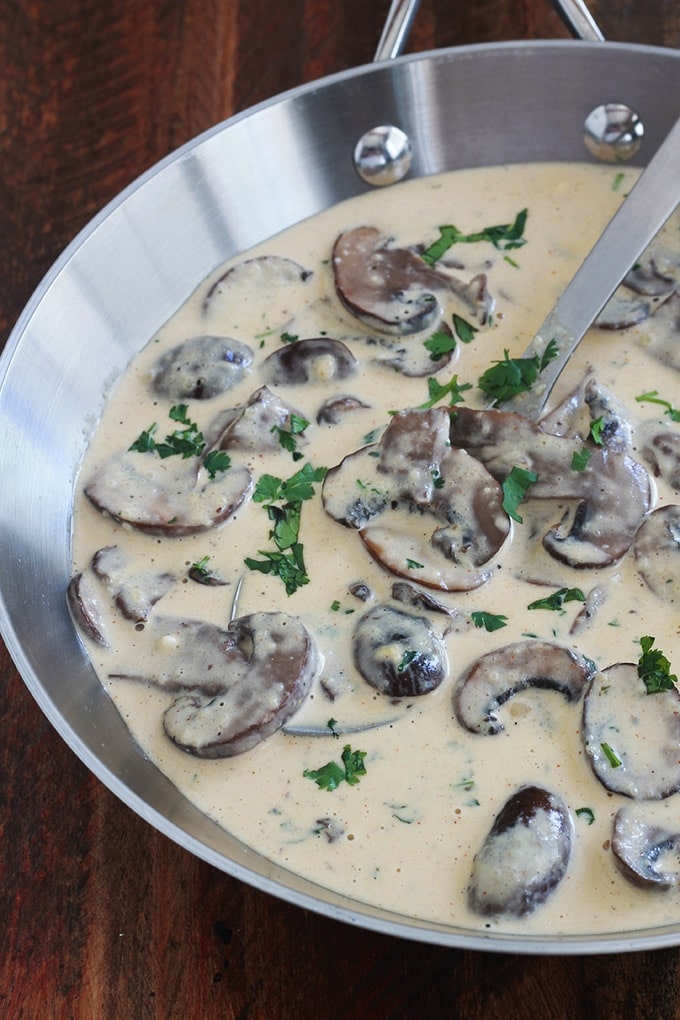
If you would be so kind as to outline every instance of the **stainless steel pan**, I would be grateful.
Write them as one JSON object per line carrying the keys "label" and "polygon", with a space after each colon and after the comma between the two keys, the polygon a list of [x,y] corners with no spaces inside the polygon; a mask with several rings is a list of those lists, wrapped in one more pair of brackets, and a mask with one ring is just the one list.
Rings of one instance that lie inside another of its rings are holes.
{"label": "stainless steel pan", "polygon": [[545,42],[460,47],[361,67],[294,90],[212,129],[152,169],[115,200],[77,237],[43,281],[18,322],[0,362],[0,475],[4,481],[0,512],[0,623],[5,641],[26,684],[59,733],[100,780],[143,817],[188,850],[234,876],[285,899],[336,918],[394,934],[447,945],[512,952],[608,952],[680,944],[680,925],[642,932],[562,939],[491,936],[402,918],[324,890],[268,862],[224,832],[191,806],[140,752],[99,683],[70,621],[64,594],[70,570],[71,509],[77,468],[111,381],[208,272],[225,259],[335,202],[371,189],[354,170],[353,151],[363,133],[379,125],[395,125],[407,135],[412,147],[411,175],[425,175],[452,168],[530,160],[590,159],[583,143],[583,121],[600,103],[624,103],[636,110],[644,125],[644,140],[633,162],[645,163],[680,113],[680,53],[656,48],[593,42]]}

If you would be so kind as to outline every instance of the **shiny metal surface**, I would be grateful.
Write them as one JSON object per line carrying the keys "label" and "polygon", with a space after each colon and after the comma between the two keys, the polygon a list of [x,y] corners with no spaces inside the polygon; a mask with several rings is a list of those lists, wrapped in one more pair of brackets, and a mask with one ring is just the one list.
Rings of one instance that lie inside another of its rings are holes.
{"label": "shiny metal surface", "polygon": [[630,160],[637,153],[644,136],[644,124],[638,113],[626,104],[609,102],[595,108],[586,118],[584,125],[584,142],[590,153],[600,160],[615,163]]}
{"label": "shiny metal surface", "polygon": [[410,169],[412,158],[412,150],[409,138],[402,130],[394,126],[384,125],[371,129],[362,136],[354,149],[354,164],[358,174],[366,183],[377,186],[390,185],[403,179]]}
{"label": "shiny metal surface", "polygon": [[601,235],[541,326],[523,356],[527,357],[542,356],[551,340],[557,344],[558,354],[540,374],[540,385],[506,402],[505,408],[537,420],[560,374],[577,346],[625,275],[654,238],[680,202],[680,122],[679,118]]}
{"label": "shiny metal surface", "polygon": [[583,0],[553,0],[553,5],[560,15],[563,21],[576,38],[593,41],[604,41],[604,36]]}
{"label": "shiny metal surface", "polygon": [[610,952],[680,943],[680,928],[555,940],[494,936],[412,921],[332,894],[275,866],[229,836],[188,803],[140,752],[97,680],[69,618],[64,593],[70,573],[71,506],[77,469],[109,387],[130,359],[212,268],[228,257],[335,202],[368,190],[355,171],[350,154],[367,124],[399,124],[414,147],[411,174],[422,175],[464,166],[530,160],[589,158],[581,141],[585,114],[613,94],[627,99],[643,116],[647,130],[637,160],[649,159],[679,114],[680,53],[644,47],[567,42],[473,46],[361,68],[300,88],[213,129],[150,171],[109,206],[74,241],[42,283],[19,320],[0,362],[0,471],[4,482],[0,513],[0,624],[5,641],[26,683],[53,725],[89,768],[129,806],[183,847],[224,871],[287,900],[350,923],[433,943],[500,951],[546,953]]}

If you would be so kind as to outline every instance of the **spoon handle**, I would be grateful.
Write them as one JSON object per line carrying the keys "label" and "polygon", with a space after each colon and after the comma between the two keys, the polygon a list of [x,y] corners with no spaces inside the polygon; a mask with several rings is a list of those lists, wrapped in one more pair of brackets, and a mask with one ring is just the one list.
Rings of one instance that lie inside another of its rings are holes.
{"label": "spoon handle", "polygon": [[548,343],[554,340],[558,349],[558,356],[541,371],[539,379],[529,391],[511,399],[504,404],[504,409],[517,412],[534,419],[538,418],[558,377],[578,344],[621,281],[673,212],[680,201],[680,118],[674,126],[574,276],[537,332],[523,357],[543,356]]}

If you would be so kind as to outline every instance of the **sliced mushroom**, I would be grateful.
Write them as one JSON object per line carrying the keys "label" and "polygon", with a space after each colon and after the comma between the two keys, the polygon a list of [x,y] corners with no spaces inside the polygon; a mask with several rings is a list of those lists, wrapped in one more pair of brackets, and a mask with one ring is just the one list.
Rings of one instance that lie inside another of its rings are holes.
{"label": "sliced mushroom", "polygon": [[377,448],[367,448],[349,456],[327,474],[323,490],[324,508],[336,521],[358,529],[361,540],[380,563],[398,576],[417,580],[420,585],[445,590],[465,590],[479,586],[492,575],[488,563],[499,551],[509,532],[509,521],[502,507],[502,489],[489,473],[463,451],[448,448],[448,411],[440,408],[427,411],[409,410],[394,415]]}
{"label": "sliced mushroom", "polygon": [[680,693],[675,689],[649,695],[633,663],[618,663],[593,675],[584,699],[583,720],[584,747],[595,775],[608,790],[635,799],[663,799],[680,790]]}
{"label": "sliced mushroom", "polygon": [[604,308],[594,324],[603,329],[624,329],[642,322],[655,312],[657,308],[673,295],[680,284],[677,265],[672,269],[663,253],[659,253],[649,250],[645,255],[624,278],[621,285]]}
{"label": "sliced mushroom", "polygon": [[447,674],[447,659],[444,645],[425,617],[413,615],[386,605],[378,605],[361,617],[354,632],[353,643],[354,660],[358,670],[367,682],[382,693],[399,698],[423,695],[437,688]]}
{"label": "sliced mushroom", "polygon": [[233,266],[210,286],[203,303],[203,314],[212,318],[219,317],[231,321],[238,316],[241,306],[254,305],[261,311],[262,333],[283,328],[291,321],[300,303],[299,285],[307,283],[313,277],[313,273],[292,260],[281,256],[267,255],[245,260]]}
{"label": "sliced mushroom", "polygon": [[164,571],[140,571],[136,563],[118,546],[108,546],[97,551],[92,558],[91,567],[94,574],[103,582],[118,608],[125,618],[137,623],[146,622],[152,609],[170,589],[177,579],[174,574]]}
{"label": "sliced mushroom", "polygon": [[561,522],[545,535],[543,545],[553,557],[575,567],[603,567],[619,560],[629,548],[651,502],[651,490],[649,477],[644,467],[616,448],[617,440],[611,449],[606,446],[590,448],[590,457],[584,470],[575,470],[572,465],[573,455],[583,449],[583,439],[573,435],[555,435],[545,432],[540,425],[514,413],[492,410],[480,411],[460,407],[451,422],[451,441],[454,446],[464,448],[475,457],[500,481],[505,479],[515,465],[534,472],[539,477],[531,489],[531,499],[572,499],[577,501]]}
{"label": "sliced mushroom", "polygon": [[189,339],[161,356],[155,365],[152,376],[152,386],[156,393],[173,400],[194,399],[209,399],[225,392],[244,378],[252,362],[253,352],[247,345],[226,337],[203,335]]}
{"label": "sliced mushroom", "polygon": [[337,424],[344,419],[345,415],[351,412],[368,408],[369,406],[359,399],[355,397],[347,395],[331,397],[322,404],[316,416],[316,420],[318,424],[328,424],[333,425]]}
{"label": "sliced mushroom", "polygon": [[[372,359],[375,363],[391,368],[407,377],[424,377],[440,371],[458,356],[458,347],[453,345],[451,350],[444,353],[434,362],[430,350],[425,344],[432,334],[432,329],[418,335],[411,335],[405,338],[396,338],[385,336],[366,336],[365,342],[376,349]],[[444,321],[437,325],[437,332],[452,335],[451,329]]]}
{"label": "sliced mushroom", "polygon": [[607,591],[602,585],[596,585],[587,593],[584,605],[575,618],[569,632],[572,635],[579,634],[591,626],[600,608],[605,604],[607,597]]}
{"label": "sliced mushroom", "polygon": [[676,491],[680,491],[680,435],[661,428],[654,422],[639,429],[643,439],[643,443],[641,453],[644,460],[651,466],[654,477],[660,478]]}
{"label": "sliced mushroom", "polygon": [[122,524],[127,524],[147,534],[179,537],[204,531],[225,522],[249,495],[252,483],[251,472],[245,467],[234,467],[211,478],[201,465],[178,457],[163,459],[153,452],[141,453],[128,451],[114,455],[92,474],[85,486],[84,493],[96,509]]}
{"label": "sliced mushroom", "polygon": [[108,608],[108,599],[106,593],[91,570],[86,570],[75,575],[69,582],[67,589],[67,603],[73,619],[80,630],[91,640],[99,646],[106,647],[109,643],[106,608]]}
{"label": "sliced mushroom", "polygon": [[471,910],[484,916],[503,915],[522,917],[531,913],[548,899],[565,876],[570,860],[573,838],[573,821],[566,805],[559,794],[531,785],[520,788],[505,804],[494,820],[492,827],[475,859],[468,894],[468,902]]}
{"label": "sliced mushroom", "polygon": [[465,302],[468,309],[485,323],[493,304],[486,288],[486,278],[482,273],[466,284],[451,275],[432,268],[411,249],[391,248],[388,241],[375,227],[361,226],[341,234],[335,242],[332,259],[336,290],[341,301],[351,314],[378,331],[401,336],[414,334],[433,327],[442,318],[442,309],[436,294],[455,293]]}
{"label": "sliced mushroom", "polygon": [[294,343],[278,348],[266,358],[261,367],[261,375],[268,383],[276,385],[294,385],[312,382],[333,382],[348,378],[357,371],[358,362],[347,346],[339,340],[328,337],[319,337],[299,340]]}
{"label": "sliced mushroom", "polygon": [[164,731],[171,740],[184,750],[200,758],[225,758],[245,752],[279,729],[294,713],[306,697],[321,665],[320,655],[312,637],[299,619],[282,613],[256,613],[233,621],[224,633],[225,641],[214,649],[218,656],[213,667],[219,671],[223,689],[209,700],[195,693],[179,697],[163,716]]}
{"label": "sliced mushroom", "polygon": [[[291,416],[296,415],[302,418],[298,411],[275,394],[266,386],[262,386],[252,393],[247,402],[239,407],[225,410],[218,418],[211,428],[209,433],[214,437],[211,442],[212,447],[222,450],[239,450],[251,452],[276,451],[283,449],[280,439],[279,431],[290,431]],[[301,433],[295,436],[297,446],[306,443],[306,439]],[[222,422],[226,423],[223,429],[219,427]]]}
{"label": "sliced mushroom", "polygon": [[648,586],[655,594],[668,603],[680,603],[680,505],[667,505],[655,509],[646,519],[638,530],[633,547],[637,569]]}
{"label": "sliced mushroom", "polygon": [[[622,873],[634,884],[644,889],[667,891],[678,883],[680,875],[677,869],[680,858],[680,826],[676,823],[671,829],[664,818],[659,818],[659,804],[636,803],[620,808],[615,817],[611,845],[615,860]],[[671,863],[668,855],[672,855],[674,869],[663,870],[664,862]]]}
{"label": "sliced mushroom", "polygon": [[487,735],[496,735],[505,729],[501,709],[515,695],[527,689],[553,690],[563,695],[568,702],[575,702],[580,699],[595,668],[592,662],[572,648],[537,640],[527,640],[495,649],[483,655],[471,664],[458,680],[454,692],[453,707],[458,722],[469,731]]}
{"label": "sliced mushroom", "polygon": [[76,624],[91,640],[104,647],[109,644],[108,632],[112,601],[123,617],[136,623],[143,623],[148,619],[152,609],[176,581],[175,576],[167,572],[141,571],[119,546],[108,546],[96,551],[87,568],[72,578],[67,589],[68,604]]}

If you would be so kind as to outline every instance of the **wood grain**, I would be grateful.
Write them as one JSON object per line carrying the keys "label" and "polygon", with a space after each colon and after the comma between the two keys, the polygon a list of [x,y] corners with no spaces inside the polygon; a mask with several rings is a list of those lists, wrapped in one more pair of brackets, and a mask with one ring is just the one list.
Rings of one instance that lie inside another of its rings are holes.
{"label": "wood grain", "polygon": [[[406,942],[332,922],[262,894],[191,857],[141,820],[93,778],[42,716],[2,646],[0,650],[0,932],[0,1016],[15,1020],[166,1020],[282,1020],[303,1018],[504,1018],[671,1018],[680,1016],[680,950],[588,957],[491,956]],[[64,247],[98,210],[148,167],[193,136],[233,113],[294,86],[372,59],[388,4],[387,0],[287,0],[120,0],[116,5],[94,0],[0,0],[0,337],[4,340],[35,286]],[[479,0],[475,3],[423,2],[408,49],[516,38],[566,37],[566,30],[547,0]],[[669,0],[593,0],[591,8],[608,38],[680,46],[680,5]]]}

